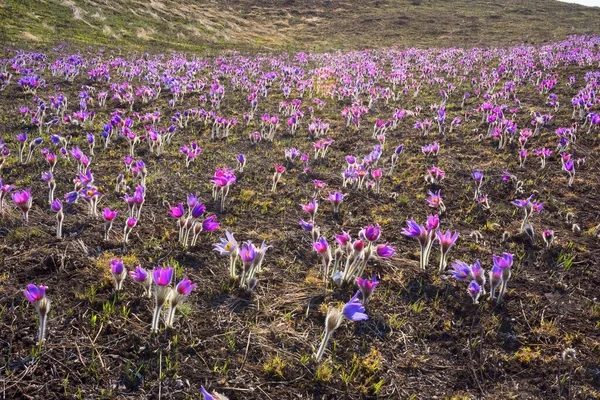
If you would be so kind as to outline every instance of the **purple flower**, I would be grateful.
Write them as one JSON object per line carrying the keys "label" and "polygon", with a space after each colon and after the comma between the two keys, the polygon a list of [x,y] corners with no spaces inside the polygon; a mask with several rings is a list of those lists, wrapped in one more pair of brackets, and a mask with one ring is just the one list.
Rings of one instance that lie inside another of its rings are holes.
{"label": "purple flower", "polygon": [[503,269],[509,268],[512,266],[513,262],[513,254],[509,253],[503,253],[503,255],[501,256],[493,255],[493,262],[494,266]]}
{"label": "purple flower", "polygon": [[169,213],[173,218],[179,218],[183,216],[185,212],[184,207],[182,203],[179,203],[177,207],[171,207]]}
{"label": "purple flower", "polygon": [[51,208],[54,212],[58,212],[62,210],[62,203],[58,198],[51,203]]}
{"label": "purple flower", "polygon": [[377,276],[375,275],[372,280],[363,279],[359,277],[356,281],[360,291],[362,295],[363,303],[364,304],[368,303],[369,299],[372,294],[374,290],[379,284],[377,280]]}
{"label": "purple flower", "polygon": [[459,236],[458,232],[453,233],[449,230],[447,230],[445,234],[443,234],[439,231],[436,232],[436,236],[439,242],[442,249],[442,253],[447,253],[451,247],[455,244],[456,241]]}
{"label": "purple flower", "polygon": [[316,252],[320,254],[327,252],[329,246],[327,241],[324,237],[320,237],[318,241],[312,244]]}
{"label": "purple flower", "polygon": [[67,202],[68,203],[72,203],[76,201],[79,197],[79,192],[75,191],[74,191],[67,193],[64,197]]}
{"label": "purple flower", "polygon": [[186,296],[196,287],[196,284],[194,284],[189,280],[187,276],[185,277],[184,277],[182,281],[177,284],[176,289],[179,294]]}
{"label": "purple flower", "polygon": [[451,265],[452,270],[448,271],[453,275],[453,277],[459,280],[465,280],[468,278],[472,278],[471,273],[471,269],[469,265],[462,261],[458,260],[454,261]]}
{"label": "purple flower", "polygon": [[137,219],[133,217],[131,217],[127,219],[126,223],[129,228],[131,228],[135,227],[137,223]]}
{"label": "purple flower", "polygon": [[478,182],[482,180],[484,175],[483,172],[479,171],[473,171],[472,174],[473,179]]}
{"label": "purple flower", "polygon": [[27,190],[17,191],[12,194],[12,198],[15,204],[25,212],[28,211],[31,206],[32,202],[31,193],[30,194],[30,189],[25,189]]}
{"label": "purple flower", "polygon": [[314,218],[318,208],[318,203],[316,199],[313,199],[312,201],[307,204],[301,204],[302,209]]}
{"label": "purple flower", "polygon": [[131,271],[129,272],[129,276],[137,282],[140,283],[145,282],[148,276],[148,272],[145,269],[138,265],[135,270],[136,271]]}
{"label": "purple flower", "polygon": [[420,225],[413,220],[406,221],[408,227],[403,229],[401,233],[406,236],[411,237],[417,238],[423,247],[426,245],[428,238],[428,231],[424,226]]}
{"label": "purple flower", "polygon": [[439,217],[436,213],[435,215],[429,215],[427,221],[426,226],[428,231],[431,231],[437,229],[439,225]]}
{"label": "purple flower", "polygon": [[106,207],[104,210],[103,215],[104,220],[107,221],[113,221],[118,213],[119,213],[119,210],[111,211],[110,208]]}
{"label": "purple flower", "polygon": [[356,322],[357,321],[367,320],[368,316],[365,313],[365,309],[362,303],[358,300],[358,296],[360,292],[356,292],[356,293],[349,302],[344,305],[342,310],[345,317],[348,319]]}
{"label": "purple flower", "polygon": [[191,212],[192,217],[197,219],[201,217],[205,212],[205,206],[201,203],[197,203],[193,208]]}
{"label": "purple flower", "polygon": [[162,268],[158,267],[153,270],[153,275],[154,283],[158,286],[163,286],[163,287],[167,286],[171,283],[173,275],[174,269],[168,266]]}
{"label": "purple flower", "polygon": [[395,250],[390,246],[389,246],[387,242],[386,244],[381,244],[377,246],[377,255],[382,258],[389,258],[393,256],[395,254]]}
{"label": "purple flower", "polygon": [[375,226],[371,225],[366,228],[362,231],[364,233],[364,237],[371,242],[374,242],[378,240],[380,236],[381,231],[380,230],[380,226],[381,225],[377,224]]}
{"label": "purple flower", "polygon": [[113,275],[119,275],[123,273],[125,267],[123,261],[120,259],[116,258],[111,261],[110,267],[111,265],[111,271]]}
{"label": "purple flower", "polygon": [[32,303],[34,303],[44,298],[47,287],[45,286],[40,285],[39,288],[36,285],[32,284],[28,284],[26,289],[23,292],[28,301]]}
{"label": "purple flower", "polygon": [[305,221],[302,219],[301,218],[299,223],[302,228],[303,229],[307,231],[312,231],[313,227],[313,225],[312,221]]}
{"label": "purple flower", "polygon": [[252,262],[256,258],[256,254],[257,255],[255,246],[249,241],[250,242],[242,244],[242,246],[240,250],[240,256],[243,262],[248,263]]}
{"label": "purple flower", "polygon": [[338,235],[335,235],[335,237],[336,241],[341,245],[339,246],[346,247],[351,241],[351,237],[348,232],[342,231],[342,234]]}
{"label": "purple flower", "polygon": [[471,281],[469,285],[468,286],[467,290],[471,296],[473,300],[473,304],[478,304],[478,299],[481,293],[481,286],[474,281]]}
{"label": "purple flower", "polygon": [[204,219],[202,223],[203,230],[208,231],[213,231],[217,230],[220,225],[220,223],[215,221],[216,215],[212,215]]}

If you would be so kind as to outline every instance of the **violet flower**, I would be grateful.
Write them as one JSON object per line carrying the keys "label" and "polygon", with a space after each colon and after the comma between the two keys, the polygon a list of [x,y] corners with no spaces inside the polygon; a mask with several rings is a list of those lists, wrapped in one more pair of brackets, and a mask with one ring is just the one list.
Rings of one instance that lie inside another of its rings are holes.
{"label": "violet flower", "polygon": [[162,268],[158,267],[153,270],[153,278],[155,285],[155,306],[151,328],[151,332],[158,332],[161,311],[166,302],[171,298],[171,287],[169,286],[172,280],[174,269],[168,266]]}
{"label": "violet flower", "polygon": [[511,276],[511,268],[513,264],[513,254],[509,253],[504,253],[500,256],[493,255],[493,259],[494,267],[499,267],[502,273],[501,276],[501,282],[502,286],[500,292],[498,296],[498,303],[502,302],[507,286],[509,280]]}
{"label": "violet flower", "polygon": [[33,284],[29,284],[23,292],[28,301],[30,301],[34,306],[38,314],[39,320],[38,341],[38,345],[42,345],[45,339],[45,335],[48,315],[50,310],[50,300],[46,296],[46,291],[47,287],[41,285],[38,287]]}
{"label": "violet flower", "polygon": [[339,212],[339,208],[344,198],[348,195],[346,194],[342,194],[337,191],[333,193],[329,192],[329,195],[328,200],[332,203],[334,211],[334,213],[336,216]]}
{"label": "violet flower", "polygon": [[148,298],[150,298],[152,294],[152,283],[153,279],[151,274],[139,265],[133,271],[129,271],[129,275],[133,280],[144,288],[145,296]]}
{"label": "violet flower", "polygon": [[62,237],[62,228],[64,217],[62,202],[58,199],[55,199],[51,204],[51,208],[56,214],[57,224],[56,237],[59,239],[63,238]]}
{"label": "violet flower", "polygon": [[107,241],[109,240],[109,234],[112,228],[113,224],[113,222],[119,212],[119,210],[112,211],[107,206],[104,210],[103,214],[103,218],[105,221],[105,226],[104,224],[105,229],[104,240]]}
{"label": "violet flower", "polygon": [[239,257],[239,246],[233,235],[229,231],[225,231],[226,238],[220,238],[221,243],[217,243],[213,244],[214,248],[213,251],[218,251],[220,255],[229,256],[230,260],[230,265],[229,269],[230,273],[230,278],[235,280],[237,277],[236,268],[237,260]]}
{"label": "violet flower", "polygon": [[119,292],[122,288],[122,285],[127,275],[127,271],[122,260],[123,259],[115,258],[110,262],[111,273],[113,277],[115,285],[115,291]]}
{"label": "violet flower", "polygon": [[453,233],[448,229],[444,235],[439,231],[436,232],[437,239],[440,244],[440,248],[441,252],[439,270],[440,275],[445,269],[447,265],[447,255],[450,249],[455,243],[459,236],[458,232]]}
{"label": "violet flower", "polygon": [[170,307],[166,321],[166,327],[172,327],[175,317],[176,307],[185,300],[185,299],[191,292],[196,286],[196,284],[194,284],[185,276],[182,281],[178,283],[175,289],[170,297]]}
{"label": "violet flower", "polygon": [[17,191],[12,194],[12,198],[15,205],[21,209],[23,218],[26,224],[28,221],[28,214],[31,208],[32,204],[32,199],[30,189],[25,189],[27,190]]}
{"label": "violet flower", "polygon": [[473,301],[473,304],[479,304],[478,300],[481,294],[481,286],[476,283],[475,281],[471,281],[469,285],[468,286],[467,290],[471,297]]}
{"label": "violet flower", "polygon": [[408,220],[410,221],[406,221],[408,227],[403,229],[401,233],[406,236],[415,238],[419,241],[420,247],[420,270],[425,271],[427,263],[428,258],[427,253],[430,247],[431,239],[429,232],[424,226],[417,223],[413,220]]}
{"label": "violet flower", "polygon": [[362,302],[364,306],[369,302],[370,298],[373,293],[375,288],[381,283],[377,281],[377,276],[375,275],[372,280],[363,279],[359,277],[356,280],[356,282],[362,295]]}
{"label": "violet flower", "polygon": [[341,325],[343,323],[344,317],[352,321],[368,320],[368,317],[365,313],[365,309],[362,303],[358,299],[359,292],[357,292],[349,302],[343,306],[341,313],[338,308],[331,308],[328,313],[325,322],[325,328],[322,341],[314,357],[317,362],[320,362],[323,356],[328,343],[332,335]]}

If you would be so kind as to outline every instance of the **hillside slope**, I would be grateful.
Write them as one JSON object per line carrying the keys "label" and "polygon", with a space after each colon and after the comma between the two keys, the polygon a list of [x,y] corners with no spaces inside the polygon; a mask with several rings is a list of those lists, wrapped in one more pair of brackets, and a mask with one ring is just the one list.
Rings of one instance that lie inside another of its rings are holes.
{"label": "hillside slope", "polygon": [[0,44],[27,46],[43,46],[67,41],[74,44],[160,50],[167,49],[200,51],[227,48],[250,50],[308,50],[355,49],[389,46],[479,46],[542,42],[564,38],[570,34],[587,34],[600,33],[600,8],[592,8],[550,0],[324,0],[233,0],[213,1],[147,0],[7,0],[0,3]]}

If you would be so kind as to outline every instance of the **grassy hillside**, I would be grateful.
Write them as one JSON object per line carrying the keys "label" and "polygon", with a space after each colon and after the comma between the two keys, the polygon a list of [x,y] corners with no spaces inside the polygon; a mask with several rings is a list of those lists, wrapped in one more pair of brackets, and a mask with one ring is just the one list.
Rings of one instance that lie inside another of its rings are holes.
{"label": "grassy hillside", "polygon": [[539,43],[563,38],[571,34],[600,33],[600,8],[592,8],[550,0],[320,0],[231,0],[194,2],[179,0],[6,0],[0,3],[0,44],[32,47],[67,42],[79,45],[89,44],[116,47],[159,50],[166,49],[202,51],[224,48],[235,48],[251,50],[307,50],[356,49],[397,45],[434,46]]}

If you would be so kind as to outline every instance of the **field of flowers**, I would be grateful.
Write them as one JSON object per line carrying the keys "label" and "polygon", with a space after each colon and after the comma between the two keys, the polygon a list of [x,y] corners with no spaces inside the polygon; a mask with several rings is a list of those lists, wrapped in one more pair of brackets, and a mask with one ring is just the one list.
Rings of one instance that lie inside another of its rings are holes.
{"label": "field of flowers", "polygon": [[0,390],[3,399],[173,398],[178,399],[434,399],[600,399],[600,202],[599,147],[600,129],[600,37],[574,36],[565,41],[539,47],[490,48],[388,49],[349,52],[246,55],[230,50],[208,59],[190,55],[76,51],[64,45],[43,53],[8,50],[0,61]]}

